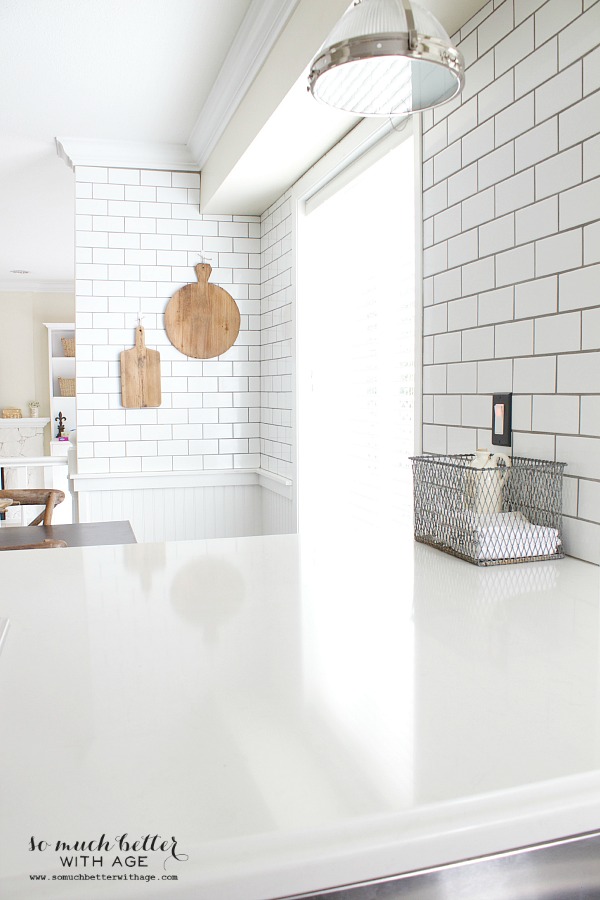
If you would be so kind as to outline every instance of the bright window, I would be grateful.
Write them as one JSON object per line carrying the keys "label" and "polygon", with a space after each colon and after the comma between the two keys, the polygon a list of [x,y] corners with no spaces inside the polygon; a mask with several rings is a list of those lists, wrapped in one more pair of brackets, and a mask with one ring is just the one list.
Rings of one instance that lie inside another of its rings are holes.
{"label": "bright window", "polygon": [[327,530],[376,526],[394,526],[411,521],[410,455],[414,452],[415,318],[415,263],[414,144],[411,136],[367,166],[358,167],[355,177],[338,178],[339,190],[334,182],[308,204],[299,226],[298,332],[299,450],[299,519],[301,532],[307,527]]}

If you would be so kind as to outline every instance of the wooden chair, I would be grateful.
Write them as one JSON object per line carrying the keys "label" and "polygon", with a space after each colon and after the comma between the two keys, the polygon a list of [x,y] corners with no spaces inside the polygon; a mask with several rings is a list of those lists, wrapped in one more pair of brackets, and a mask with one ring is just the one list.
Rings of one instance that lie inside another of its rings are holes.
{"label": "wooden chair", "polygon": [[0,551],[11,550],[45,549],[49,549],[67,547],[66,541],[60,540],[44,539],[42,542],[11,546],[0,546]]}
{"label": "wooden chair", "polygon": [[6,489],[0,491],[0,500],[4,499],[12,501],[14,505],[27,506],[45,506],[44,510],[29,523],[30,526],[36,526],[40,524],[47,526],[51,525],[52,519],[52,515],[54,507],[63,501],[65,497],[64,492],[59,490],[45,489]]}

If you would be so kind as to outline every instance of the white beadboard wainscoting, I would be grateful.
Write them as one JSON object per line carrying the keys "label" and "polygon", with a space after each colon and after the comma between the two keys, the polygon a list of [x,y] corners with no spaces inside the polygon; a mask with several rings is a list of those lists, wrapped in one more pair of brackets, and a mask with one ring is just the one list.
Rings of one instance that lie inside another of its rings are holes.
{"label": "white beadboard wainscoting", "polygon": [[282,534],[295,533],[297,529],[297,521],[293,496],[293,492],[291,484],[282,478],[280,482],[273,478],[271,473],[266,474],[259,472],[259,483],[261,487],[261,496],[262,534]]}
{"label": "white beadboard wainscoting", "polygon": [[296,530],[293,512],[291,481],[260,470],[247,470],[236,472],[204,472],[181,474],[102,476],[80,475],[74,477],[79,522],[129,520],[139,542],[150,542],[248,536],[276,533],[290,533]]}

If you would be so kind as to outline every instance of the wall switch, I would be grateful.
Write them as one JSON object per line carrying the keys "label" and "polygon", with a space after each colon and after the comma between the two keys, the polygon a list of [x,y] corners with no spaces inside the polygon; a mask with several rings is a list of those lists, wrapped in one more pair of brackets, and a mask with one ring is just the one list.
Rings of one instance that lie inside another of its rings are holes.
{"label": "wall switch", "polygon": [[493,395],[492,414],[492,444],[499,446],[511,446],[512,442],[512,393]]}

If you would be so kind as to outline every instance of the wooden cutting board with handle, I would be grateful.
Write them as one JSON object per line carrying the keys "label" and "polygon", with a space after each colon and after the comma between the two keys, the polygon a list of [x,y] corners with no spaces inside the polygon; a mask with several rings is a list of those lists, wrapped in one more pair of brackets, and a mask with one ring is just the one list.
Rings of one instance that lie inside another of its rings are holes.
{"label": "wooden cutting board with handle", "polygon": [[229,293],[219,286],[208,282],[212,269],[211,264],[204,263],[194,266],[199,283],[186,285],[175,293],[168,304],[165,313],[165,328],[170,341],[182,354],[199,359],[208,359],[221,355],[234,344],[239,332],[240,324],[240,314],[236,303]]}
{"label": "wooden cutting board with handle", "polygon": [[120,356],[121,368],[121,384],[122,406],[126,408],[152,408],[161,406],[161,386],[160,355],[158,351],[147,349],[145,345],[144,330],[143,326],[137,326],[136,331],[135,347],[121,352]]}

